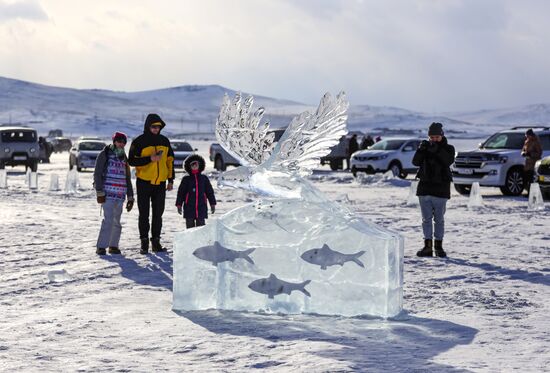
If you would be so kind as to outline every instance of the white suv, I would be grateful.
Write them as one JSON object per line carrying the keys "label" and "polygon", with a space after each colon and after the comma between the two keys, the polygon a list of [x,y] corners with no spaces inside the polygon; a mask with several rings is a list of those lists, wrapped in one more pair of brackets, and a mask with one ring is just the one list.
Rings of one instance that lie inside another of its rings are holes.
{"label": "white suv", "polygon": [[550,127],[514,127],[510,130],[503,131],[496,133],[487,139],[484,143],[480,144],[478,149],[466,152],[458,152],[455,158],[455,162],[451,167],[455,189],[462,194],[469,194],[471,186],[475,181],[481,186],[499,187],[503,195],[520,195],[525,187],[523,167],[526,159],[520,154],[525,140],[525,132],[527,128],[532,128],[539,137],[543,150],[543,157],[550,154]]}
{"label": "white suv", "polygon": [[365,172],[369,174],[391,170],[394,175],[404,178],[410,173],[416,172],[418,168],[412,164],[412,159],[422,139],[418,138],[389,138],[376,143],[365,150],[358,151],[352,154],[351,159],[351,171],[354,176],[359,172]]}

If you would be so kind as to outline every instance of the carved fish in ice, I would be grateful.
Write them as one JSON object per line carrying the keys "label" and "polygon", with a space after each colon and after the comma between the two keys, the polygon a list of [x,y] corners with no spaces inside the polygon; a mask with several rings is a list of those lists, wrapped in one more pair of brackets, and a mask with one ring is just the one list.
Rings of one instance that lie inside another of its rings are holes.
{"label": "carved fish in ice", "polygon": [[307,280],[301,283],[293,283],[284,281],[279,279],[272,273],[269,277],[256,280],[250,283],[248,286],[253,291],[264,294],[267,294],[270,299],[272,299],[277,295],[282,294],[286,294],[290,295],[291,292],[295,290],[303,292],[303,293],[311,298],[311,294],[304,287],[311,282],[311,280]]}
{"label": "carved fish in ice", "polygon": [[223,246],[216,240],[213,245],[209,246],[204,246],[197,249],[193,252],[193,255],[200,259],[211,262],[215,267],[219,263],[227,261],[231,261],[232,262],[236,259],[243,259],[247,261],[252,264],[255,262],[250,258],[249,254],[255,250],[254,248],[242,251],[237,251],[228,249]]}
{"label": "carved fish in ice", "polygon": [[322,248],[318,249],[312,249],[305,252],[300,257],[305,261],[309,263],[321,266],[321,270],[326,270],[328,266],[337,265],[343,266],[345,262],[351,261],[364,268],[364,265],[358,258],[363,255],[366,251],[361,251],[357,253],[353,254],[344,254],[333,250],[328,247],[325,243]]}

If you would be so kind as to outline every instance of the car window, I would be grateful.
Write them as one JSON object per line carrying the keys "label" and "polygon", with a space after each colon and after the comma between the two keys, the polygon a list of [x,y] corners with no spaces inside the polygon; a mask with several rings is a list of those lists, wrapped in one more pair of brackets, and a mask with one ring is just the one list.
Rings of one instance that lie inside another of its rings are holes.
{"label": "car window", "polygon": [[418,147],[420,142],[418,141],[409,141],[411,142],[407,142],[404,146],[404,148],[407,147],[411,147],[413,151],[414,150],[417,150]]}
{"label": "car window", "polygon": [[522,149],[525,139],[525,135],[522,133],[497,133],[489,138],[483,145],[483,148],[488,149]]}
{"label": "car window", "polygon": [[12,131],[2,131],[2,142],[36,142],[37,140],[36,136],[36,132],[32,131],[18,130],[14,130]]}
{"label": "car window", "polygon": [[81,144],[80,142],[78,149],[81,151],[99,151],[104,149],[105,145],[104,143],[96,142],[82,142]]}
{"label": "car window", "polygon": [[404,140],[383,140],[377,143],[376,143],[370,147],[369,146],[369,150],[396,150],[400,148],[404,142]]}
{"label": "car window", "polygon": [[171,142],[172,149],[175,151],[193,151],[193,149],[191,145],[189,143],[185,142],[173,142],[172,144]]}
{"label": "car window", "polygon": [[543,150],[550,150],[550,134],[545,134],[547,135],[541,135],[540,138],[541,143]]}

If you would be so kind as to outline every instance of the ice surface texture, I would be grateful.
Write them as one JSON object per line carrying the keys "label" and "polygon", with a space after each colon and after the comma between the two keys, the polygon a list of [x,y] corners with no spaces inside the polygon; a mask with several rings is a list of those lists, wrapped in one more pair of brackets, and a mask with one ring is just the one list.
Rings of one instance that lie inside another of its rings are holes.
{"label": "ice surface texture", "polygon": [[252,97],[244,100],[238,94],[233,101],[225,98],[219,115],[216,132],[220,144],[242,162],[242,166],[221,175],[217,185],[224,187],[237,187],[255,192],[262,197],[258,200],[233,210],[201,227],[177,233],[174,242],[174,269],[173,308],[180,310],[223,309],[291,313],[300,312],[351,316],[365,314],[388,317],[397,315],[402,309],[403,267],[403,240],[400,236],[354,216],[344,207],[328,199],[304,178],[346,131],[345,121],[348,104],[343,93],[334,98],[325,94],[315,114],[305,113],[295,117],[275,147],[267,125],[260,125],[263,108],[252,112]]}

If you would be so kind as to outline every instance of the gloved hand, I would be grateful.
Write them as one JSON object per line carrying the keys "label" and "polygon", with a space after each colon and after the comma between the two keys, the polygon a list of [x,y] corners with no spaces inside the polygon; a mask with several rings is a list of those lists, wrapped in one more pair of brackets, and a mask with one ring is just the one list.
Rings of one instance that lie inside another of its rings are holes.
{"label": "gloved hand", "polygon": [[126,208],[127,212],[130,212],[132,210],[134,203],[134,201],[132,200],[128,200],[126,204]]}
{"label": "gloved hand", "polygon": [[182,206],[175,206],[177,207],[177,211],[179,215],[182,215]]}
{"label": "gloved hand", "polygon": [[97,203],[101,204],[105,203],[106,199],[105,195],[101,196],[97,196]]}
{"label": "gloved hand", "polygon": [[166,190],[169,191],[173,190],[173,183],[171,183],[169,182],[166,187]]}
{"label": "gloved hand", "polygon": [[436,142],[430,142],[430,144],[427,149],[427,151],[431,153],[435,153],[437,152],[439,148],[439,144]]}
{"label": "gloved hand", "polygon": [[211,206],[211,213],[214,214],[215,212],[215,205]]}
{"label": "gloved hand", "polygon": [[420,144],[418,148],[419,150],[423,151],[427,150],[430,145],[430,142],[426,140],[423,140]]}

